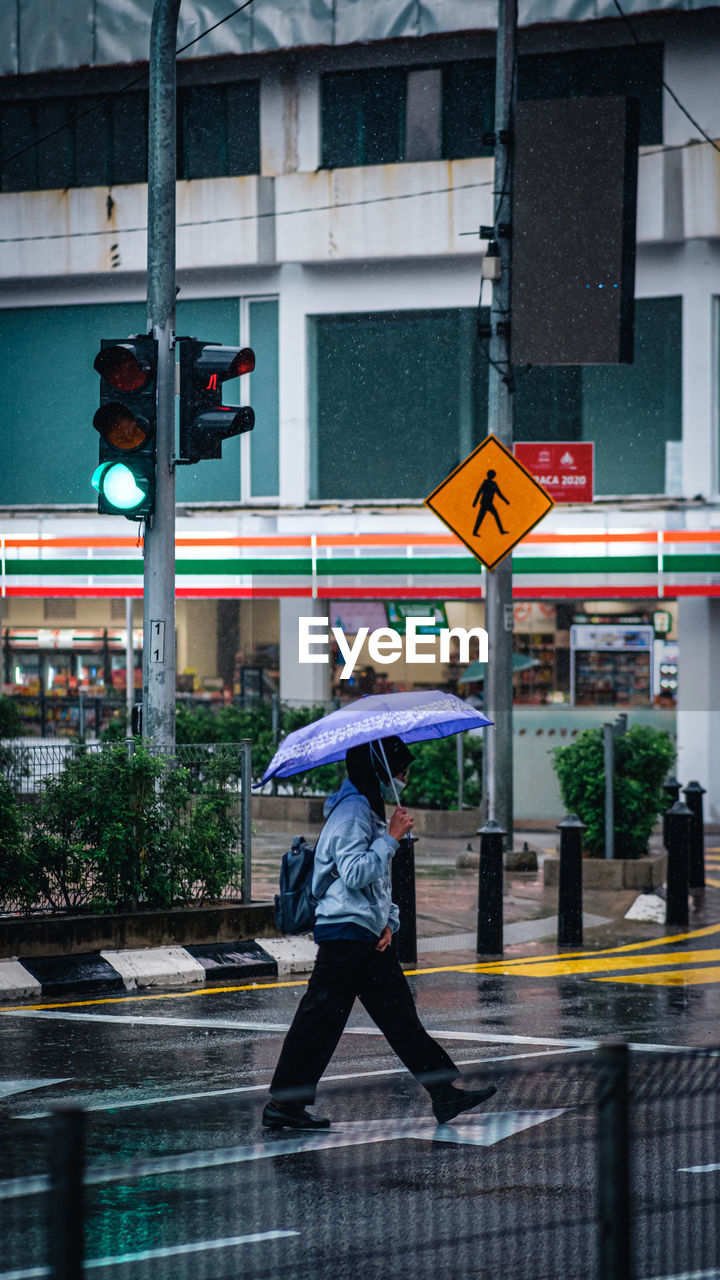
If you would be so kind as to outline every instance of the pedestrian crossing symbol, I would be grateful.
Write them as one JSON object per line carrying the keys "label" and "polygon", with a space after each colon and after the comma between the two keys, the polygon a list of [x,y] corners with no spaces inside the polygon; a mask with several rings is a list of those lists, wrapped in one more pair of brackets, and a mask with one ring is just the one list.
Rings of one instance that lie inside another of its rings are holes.
{"label": "pedestrian crossing symbol", "polygon": [[487,568],[491,571],[554,506],[552,498],[517,459],[493,435],[489,435],[424,501]]}

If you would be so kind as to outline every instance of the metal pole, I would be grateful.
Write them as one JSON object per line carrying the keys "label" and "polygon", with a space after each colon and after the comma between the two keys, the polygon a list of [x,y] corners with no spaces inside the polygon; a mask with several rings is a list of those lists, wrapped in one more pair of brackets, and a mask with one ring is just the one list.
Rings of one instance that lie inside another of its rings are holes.
{"label": "metal pole", "polygon": [[[510,227],[512,202],[512,134],[516,85],[515,69],[517,14],[517,0],[499,0],[496,54],[494,181],[495,190],[494,217],[501,268],[501,278],[493,283],[488,402],[488,429],[511,451],[513,440],[513,394],[509,326],[512,243],[511,235],[499,235],[500,223]],[[486,576],[486,621],[490,657],[486,680],[487,712],[495,727],[484,737],[487,760],[488,816],[503,826],[510,848],[513,842],[512,636],[512,558],[508,555],[498,567]]]}
{"label": "metal pole", "polygon": [[134,657],[133,634],[133,602],[131,597],[126,597],[126,642],[125,647],[126,669],[126,737],[131,735],[132,710],[134,701]]}
{"label": "metal pole", "polygon": [[502,955],[504,947],[503,932],[503,845],[506,832],[493,820],[488,820],[479,831],[480,839],[477,926],[477,955]]}
{"label": "metal pole", "polygon": [[242,857],[242,902],[248,905],[251,901],[252,883],[252,821],[251,806],[252,784],[252,745],[251,740],[241,740],[241,777],[242,799],[241,822]]}
{"label": "metal pole", "polygon": [[457,800],[457,805],[458,811],[462,811],[463,805],[464,763],[464,740],[462,732],[456,735],[456,759],[458,779]]}
{"label": "metal pole", "polygon": [[703,797],[705,790],[698,781],[691,781],[683,790],[686,803],[692,814],[692,821],[690,833],[690,846],[689,885],[693,891],[705,890],[704,836]]}
{"label": "metal pole", "polygon": [[84,1232],[83,1177],[84,1163],[84,1113],[80,1108],[69,1108],[54,1111],[50,1132],[50,1172],[51,1190],[48,1221],[48,1255],[52,1280],[83,1280]]}
{"label": "metal pole", "polygon": [[663,790],[667,797],[667,808],[663,817],[663,844],[667,851],[668,843],[668,835],[666,821],[667,810],[679,801],[681,784],[675,776],[670,776],[663,784]]}
{"label": "metal pole", "polygon": [[155,0],[150,40],[149,97],[147,281],[147,327],[158,342],[157,390],[156,496],[155,515],[146,522],[144,548],[143,673],[143,736],[165,751],[174,751],[176,671],[175,636],[175,393],[174,330],[176,258],[176,44],[180,0]]}
{"label": "metal pole", "polygon": [[417,963],[416,893],[414,847],[417,838],[408,835],[401,840],[391,862],[391,881],[392,899],[398,908],[400,921],[398,929],[393,936],[393,947],[401,963]]}
{"label": "metal pole", "polygon": [[604,767],[605,789],[605,859],[614,859],[614,726],[608,723],[603,725]]}
{"label": "metal pole", "polygon": [[609,1042],[601,1045],[598,1054],[598,1195],[599,1259],[598,1280],[630,1280],[631,1262],[629,1143],[629,1054],[627,1043]]}
{"label": "metal pole", "polygon": [[582,836],[585,826],[576,815],[570,814],[557,826],[560,831],[559,881],[558,888],[558,921],[557,940],[558,946],[583,946],[582,879]]}
{"label": "metal pole", "polygon": [[667,835],[666,846],[667,850],[666,925],[687,925],[689,920],[688,896],[689,892],[689,870],[692,812],[686,804],[678,800],[664,815],[664,824]]}

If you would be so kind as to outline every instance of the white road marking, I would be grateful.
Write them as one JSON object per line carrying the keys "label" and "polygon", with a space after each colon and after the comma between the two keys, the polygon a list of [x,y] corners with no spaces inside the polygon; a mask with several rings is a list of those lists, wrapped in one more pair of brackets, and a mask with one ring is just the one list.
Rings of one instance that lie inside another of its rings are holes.
{"label": "white road marking", "polygon": [[22,1092],[50,1087],[65,1082],[72,1078],[51,1078],[0,1080],[0,1099]]}
{"label": "white road marking", "polygon": [[[181,1026],[189,1028],[286,1033],[290,1024],[222,1019],[163,1018],[158,1016],[81,1013],[32,1009],[11,1011],[1,1016],[74,1021],[99,1021],[108,1023],[162,1026]],[[428,1028],[429,1034],[438,1039],[495,1044],[526,1044],[567,1049],[596,1050],[602,1041],[587,1038],[567,1039],[467,1031],[450,1028]],[[629,1043],[630,1051],[667,1053],[682,1052],[703,1046],[684,1046],[648,1043]],[[374,1026],[346,1027],[344,1035],[383,1036],[382,1032]]]}
{"label": "white road marking", "polygon": [[[276,1230],[220,1239],[187,1243],[183,1245],[161,1247],[131,1253],[84,1260],[83,1269],[99,1268],[143,1261],[235,1247],[243,1244],[261,1242],[273,1239],[300,1236],[300,1232],[292,1230]],[[7,1272],[0,1272],[0,1280],[34,1280],[41,1277],[51,1277],[51,1268],[42,1266]]]}
{"label": "white road marking", "polygon": [[[462,1117],[450,1125],[440,1125],[432,1118],[387,1119],[340,1122],[330,1129],[301,1134],[288,1138],[274,1138],[248,1145],[185,1153],[95,1166],[86,1170],[84,1181],[86,1186],[102,1185],[199,1170],[215,1168],[290,1155],[309,1150],[315,1151],[413,1139],[458,1144],[491,1146],[511,1136],[564,1114],[570,1107],[549,1110],[501,1112]],[[49,1179],[35,1176],[0,1182],[0,1202],[46,1189]]]}
{"label": "white road marking", "polygon": [[714,1268],[712,1269],[672,1275],[656,1276],[648,1279],[651,1280],[720,1280],[720,1270]]}
{"label": "white road marking", "polygon": [[[263,1083],[172,1095],[166,1095],[122,1101],[85,1104],[80,1099],[77,1104],[85,1111],[117,1111],[142,1107],[247,1093],[268,1092],[270,1080]],[[455,1060],[458,1067],[509,1061],[525,1060],[529,1058],[546,1058],[566,1052],[579,1052],[573,1048],[569,1050],[543,1050],[527,1053],[499,1055]],[[322,1075],[323,1082],[371,1078],[407,1073],[404,1065],[392,1068]],[[16,1113],[15,1119],[33,1120],[49,1118],[53,1113],[47,1110],[29,1113]]]}
{"label": "white road marking", "polygon": [[714,1163],[712,1164],[679,1168],[677,1172],[682,1172],[703,1173],[712,1172],[720,1170],[720,1163]]}

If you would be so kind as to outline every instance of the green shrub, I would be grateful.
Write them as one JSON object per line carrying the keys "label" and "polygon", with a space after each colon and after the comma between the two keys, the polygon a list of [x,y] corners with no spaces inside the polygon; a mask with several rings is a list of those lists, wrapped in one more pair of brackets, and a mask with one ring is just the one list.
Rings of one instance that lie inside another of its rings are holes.
{"label": "green shrub", "polygon": [[[433,739],[411,744],[410,749],[415,757],[408,774],[408,784],[402,798],[407,805],[436,809],[453,809],[457,807],[458,791],[458,777],[456,735],[441,739]],[[463,782],[463,799],[465,803],[476,806],[480,804],[482,793],[482,739],[466,736],[464,743]]]}
{"label": "green shrub", "polygon": [[[675,749],[667,732],[636,724],[624,734],[615,737],[614,830],[615,857],[627,859],[641,857],[647,853],[648,841],[656,820],[667,804],[662,784],[675,760]],[[605,796],[603,729],[584,730],[570,746],[554,749],[554,766],[559,782],[562,799],[567,811],[577,814],[586,825],[583,845],[592,856],[603,857],[605,849],[604,813]]]}
{"label": "green shrub", "polygon": [[26,810],[28,821],[23,880],[4,886],[3,897],[21,896],[26,905],[109,911],[170,907],[219,897],[227,883],[239,875],[236,759],[208,757],[191,770],[138,746],[130,757],[125,745],[110,746],[100,751],[81,750],[68,761],[60,774],[43,784],[36,808]]}
{"label": "green shrub", "polygon": [[27,861],[24,832],[19,803],[13,788],[7,778],[0,773],[0,902],[7,902],[10,907],[25,906],[32,891],[32,886],[27,881]]}
{"label": "green shrub", "polygon": [[21,719],[19,710],[16,700],[6,695],[0,695],[0,739],[11,739],[19,736],[21,729]]}

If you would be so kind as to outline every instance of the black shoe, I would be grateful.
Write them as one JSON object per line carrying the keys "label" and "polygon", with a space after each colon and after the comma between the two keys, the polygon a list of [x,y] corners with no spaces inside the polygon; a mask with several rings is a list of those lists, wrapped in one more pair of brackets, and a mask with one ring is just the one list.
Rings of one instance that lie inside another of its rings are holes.
{"label": "black shoe", "polygon": [[459,1114],[465,1111],[470,1110],[486,1101],[498,1091],[495,1086],[489,1085],[479,1090],[461,1090],[448,1085],[441,1091],[436,1092],[432,1097],[432,1106],[433,1112],[439,1124],[446,1124]]}
{"label": "black shoe", "polygon": [[262,1123],[264,1127],[275,1130],[284,1129],[307,1131],[327,1130],[330,1126],[330,1120],[326,1118],[318,1118],[312,1115],[299,1104],[281,1103],[271,1100],[265,1107],[263,1112]]}

